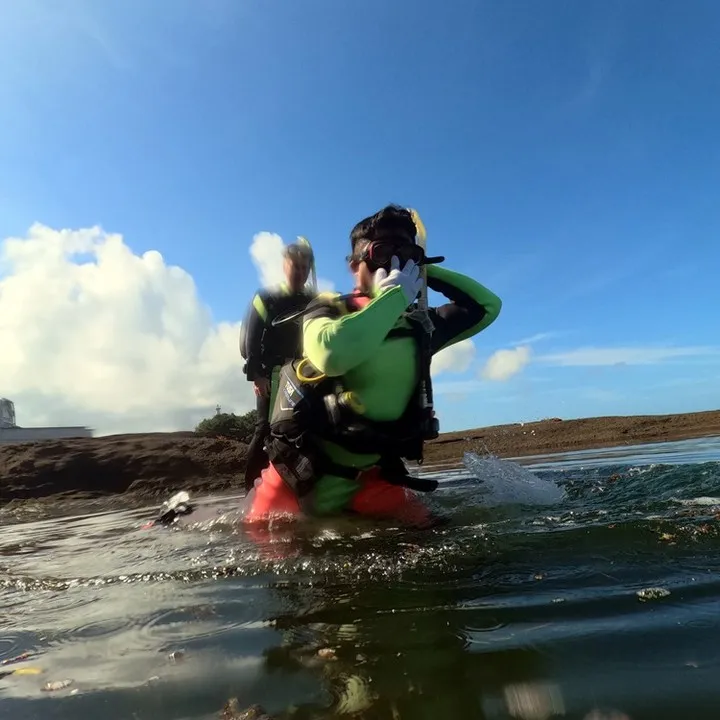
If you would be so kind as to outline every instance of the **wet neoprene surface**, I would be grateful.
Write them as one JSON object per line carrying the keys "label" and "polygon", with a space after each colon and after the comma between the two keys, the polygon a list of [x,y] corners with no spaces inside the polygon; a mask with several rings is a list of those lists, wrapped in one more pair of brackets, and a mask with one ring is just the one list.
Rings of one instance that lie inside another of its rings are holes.
{"label": "wet neoprene surface", "polygon": [[[346,389],[353,391],[364,405],[367,417],[372,420],[389,421],[398,419],[403,413],[413,393],[417,380],[416,344],[410,337],[386,338],[390,330],[407,323],[401,317],[406,309],[405,298],[400,288],[393,288],[374,298],[361,310],[347,314],[328,296],[321,296],[310,304],[303,329],[304,353],[320,371],[332,376],[343,376]],[[431,265],[428,269],[428,287],[444,294],[451,302],[428,311],[435,327],[432,344],[433,353],[480,332],[492,323],[500,313],[501,301],[495,294],[471,278],[445,268]],[[315,510],[320,513],[336,512],[346,506],[358,486],[355,481],[327,475],[319,479],[315,491]],[[334,462],[359,469],[370,466],[378,460],[377,454],[352,454],[333,444],[322,442],[322,446]]]}
{"label": "wet neoprene surface", "polygon": [[246,374],[249,382],[261,377],[270,378],[273,368],[283,363],[285,358],[297,357],[301,334],[300,320],[292,321],[273,326],[272,321],[293,312],[304,309],[313,296],[306,292],[291,293],[285,283],[276,288],[260,290],[253,298],[241,327],[240,347],[242,356],[247,360]]}

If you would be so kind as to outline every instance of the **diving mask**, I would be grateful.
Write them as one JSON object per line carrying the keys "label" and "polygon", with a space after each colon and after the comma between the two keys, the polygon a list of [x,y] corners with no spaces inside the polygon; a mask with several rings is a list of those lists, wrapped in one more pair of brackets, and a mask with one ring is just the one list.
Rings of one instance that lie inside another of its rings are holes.
{"label": "diving mask", "polygon": [[372,271],[382,268],[389,269],[393,255],[398,258],[402,268],[410,259],[417,265],[435,264],[443,261],[445,257],[427,257],[423,248],[419,245],[402,238],[383,238],[369,242],[354,259],[361,262],[365,261]]}

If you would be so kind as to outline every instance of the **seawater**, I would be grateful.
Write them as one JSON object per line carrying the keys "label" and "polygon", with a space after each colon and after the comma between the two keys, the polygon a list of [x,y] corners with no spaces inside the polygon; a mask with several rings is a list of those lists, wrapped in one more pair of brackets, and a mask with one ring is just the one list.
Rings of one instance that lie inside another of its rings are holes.
{"label": "seawater", "polygon": [[[119,509],[115,499],[89,511],[71,503],[10,504],[0,515],[0,718],[217,719],[230,699],[236,716],[255,703],[277,718],[355,718],[399,720],[543,719],[614,720],[716,719],[720,712],[720,438],[691,441],[503,461],[467,454],[463,470],[441,473],[442,484],[429,501],[452,519],[448,525],[426,533],[348,521],[306,523],[292,532],[281,525],[251,536],[233,522],[233,512],[185,529],[142,529],[158,508]],[[235,508],[240,499],[205,499],[219,508]]]}

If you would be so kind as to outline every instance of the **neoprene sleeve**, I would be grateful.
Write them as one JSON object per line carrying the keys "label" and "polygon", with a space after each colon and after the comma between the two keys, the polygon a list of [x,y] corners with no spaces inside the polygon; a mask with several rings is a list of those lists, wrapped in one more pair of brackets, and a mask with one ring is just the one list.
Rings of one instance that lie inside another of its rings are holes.
{"label": "neoprene sleeve", "polygon": [[373,356],[407,307],[407,303],[402,288],[394,287],[373,299],[363,309],[336,319],[329,317],[318,317],[305,321],[303,331],[304,353],[317,369],[329,376],[341,376]]}
{"label": "neoprene sleeve", "polygon": [[499,315],[502,305],[501,299],[491,291],[470,277],[436,265],[429,265],[427,271],[427,280],[429,288],[446,296],[452,302],[430,309],[430,315],[435,325],[435,331],[432,338],[432,349],[433,353],[475,335],[489,326]]}
{"label": "neoprene sleeve", "polygon": [[247,360],[246,367],[246,377],[250,382],[265,375],[261,356],[262,352],[261,347],[262,338],[266,327],[267,311],[261,294],[257,292],[248,308],[241,326],[240,337],[240,349],[242,357]]}
{"label": "neoprene sleeve", "polygon": [[[363,310],[337,318],[332,314],[318,317],[315,310],[313,318],[305,321],[303,330],[305,353],[315,367],[329,376],[341,376],[373,355],[406,308],[405,301],[400,288],[394,288],[374,298]],[[432,264],[428,269],[428,287],[446,296],[452,302],[429,310],[435,329],[432,340],[432,354],[470,337],[487,328],[499,315],[502,305],[501,298],[472,278]]]}
{"label": "neoprene sleeve", "polygon": [[241,326],[240,337],[240,351],[246,361],[246,373],[248,380],[252,381],[260,377],[270,378],[273,368],[290,357],[294,357],[301,351],[300,344],[301,331],[298,322],[290,322],[275,326],[271,325],[275,318],[306,308],[313,296],[304,291],[292,293],[286,283],[282,283],[277,289],[262,289],[255,294]]}

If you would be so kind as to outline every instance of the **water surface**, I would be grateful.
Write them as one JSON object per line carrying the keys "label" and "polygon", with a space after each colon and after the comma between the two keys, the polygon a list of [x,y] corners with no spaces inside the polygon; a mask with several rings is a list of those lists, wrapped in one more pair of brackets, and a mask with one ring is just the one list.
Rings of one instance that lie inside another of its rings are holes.
{"label": "water surface", "polygon": [[[281,529],[252,538],[228,520],[185,530],[141,529],[156,509],[111,510],[57,517],[62,508],[6,509],[0,517],[0,663],[30,652],[29,658],[0,666],[0,716],[11,718],[215,718],[230,697],[242,708],[258,702],[275,717],[399,719],[600,718],[665,719],[715,719],[720,702],[720,574],[718,522],[720,515],[720,438],[524,459],[517,463],[469,458],[467,470],[448,472],[431,502],[453,519],[450,525],[427,533],[345,522],[316,523],[291,534]],[[43,689],[48,682],[73,681],[55,692]]]}

